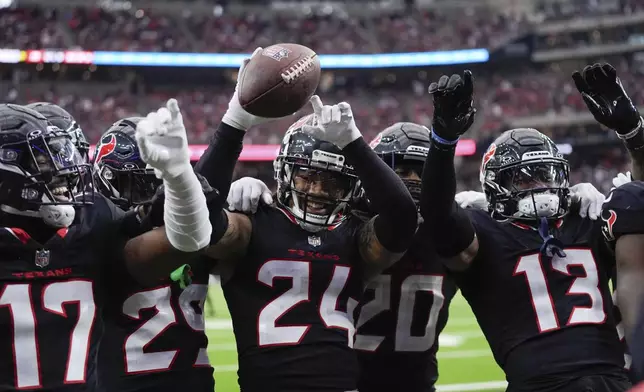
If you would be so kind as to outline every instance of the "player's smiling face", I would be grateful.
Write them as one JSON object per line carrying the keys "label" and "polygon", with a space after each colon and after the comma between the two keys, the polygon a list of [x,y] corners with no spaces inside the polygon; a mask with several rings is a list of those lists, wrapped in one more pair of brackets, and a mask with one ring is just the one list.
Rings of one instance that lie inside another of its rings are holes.
{"label": "player's smiling face", "polygon": [[47,147],[34,142],[32,151],[35,160],[31,160],[26,169],[33,174],[40,173],[44,178],[51,177],[47,184],[47,186],[57,201],[63,202],[67,202],[71,200],[70,186],[73,186],[75,182],[73,177],[77,177],[77,173],[70,169],[80,162],[81,157],[68,138],[61,137],[57,138],[53,138],[47,142]]}
{"label": "player's smiling face", "polygon": [[303,194],[307,194],[306,203],[306,208],[308,213],[322,215],[330,213],[336,204],[329,204],[329,201],[340,199],[346,195],[350,186],[350,181],[339,173],[327,171],[321,171],[300,167],[296,169],[293,180],[295,189]]}

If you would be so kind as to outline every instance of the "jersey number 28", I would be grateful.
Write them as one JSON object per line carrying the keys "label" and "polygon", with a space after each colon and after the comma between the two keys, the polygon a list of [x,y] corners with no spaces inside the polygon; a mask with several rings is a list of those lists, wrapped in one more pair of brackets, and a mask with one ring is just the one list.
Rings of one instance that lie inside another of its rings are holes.
{"label": "jersey number 28", "polygon": [[599,288],[599,278],[597,265],[592,253],[589,249],[566,249],[566,258],[561,258],[556,256],[545,266],[539,253],[522,256],[516,265],[514,275],[523,274],[527,282],[536,316],[539,332],[545,332],[560,329],[560,321],[557,316],[555,304],[549,290],[546,276],[544,272],[544,268],[550,268],[559,273],[570,276],[569,267],[576,266],[583,268],[585,276],[575,277],[567,291],[567,295],[586,295],[590,300],[590,307],[574,306],[565,325],[584,324],[599,324],[604,322],[606,318],[602,294]]}

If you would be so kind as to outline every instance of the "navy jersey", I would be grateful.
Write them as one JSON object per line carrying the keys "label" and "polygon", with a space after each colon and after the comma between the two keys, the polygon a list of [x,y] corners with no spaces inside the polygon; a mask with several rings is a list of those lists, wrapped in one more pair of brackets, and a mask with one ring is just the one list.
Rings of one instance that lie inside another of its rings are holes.
{"label": "navy jersey", "polygon": [[616,240],[622,235],[629,234],[644,234],[644,182],[640,181],[633,181],[616,188],[612,189],[602,208],[602,221],[603,225],[602,230],[606,241],[613,249]]}
{"label": "navy jersey", "polygon": [[[633,181],[616,188],[612,189],[602,208],[602,231],[605,241],[611,249],[614,249],[616,241],[620,236],[630,234],[644,234],[644,182],[638,181]],[[625,344],[624,332],[621,320],[621,316],[617,307],[615,313],[618,323],[620,337]],[[628,353],[625,357],[627,368],[630,368],[631,361],[631,357]],[[616,281],[612,283],[616,286]]]}
{"label": "navy jersey", "polygon": [[438,347],[438,337],[447,322],[449,305],[457,289],[437,255],[425,230],[425,224],[421,223],[411,246],[401,260],[370,282],[358,306],[359,314],[356,319],[356,336],[354,347],[358,352],[360,367],[359,392],[404,390],[410,392],[424,392],[433,391],[438,377],[436,354]]}
{"label": "navy jersey", "polygon": [[182,290],[177,282],[165,281],[154,287],[142,287],[126,274],[110,271],[109,279],[111,284],[104,314],[105,333],[99,350],[98,373],[99,390],[104,391],[179,391],[183,389],[196,392],[212,392],[214,388],[213,369],[209,362],[207,354],[207,337],[205,333],[203,306],[207,295],[210,264],[203,262],[191,263],[192,283]]}
{"label": "navy jersey", "polygon": [[352,348],[354,327],[351,315],[363,290],[363,273],[355,235],[362,222],[353,216],[333,228],[314,233],[303,230],[286,211],[272,206],[261,206],[251,218],[252,234],[245,256],[237,260],[231,277],[225,280],[222,287],[231,314],[238,351],[239,383],[243,392],[334,391],[347,391],[355,389],[358,372],[356,356]]}
{"label": "navy jersey", "polygon": [[44,244],[37,243],[23,229],[0,228],[0,337],[0,352],[3,356],[0,366],[0,390],[4,391],[45,389],[49,391],[93,391],[95,387],[95,365],[99,339],[102,331],[101,313],[105,297],[105,270],[108,265],[115,267],[121,265],[124,240],[120,235],[119,224],[123,212],[98,194],[94,204],[77,210],[77,218],[71,227],[61,230]]}
{"label": "navy jersey", "polygon": [[468,271],[455,275],[462,293],[470,304],[497,361],[511,384],[526,385],[537,382],[540,390],[547,390],[550,381],[553,388],[560,380],[558,376],[580,376],[613,372],[624,374],[624,352],[616,331],[609,281],[614,265],[614,258],[601,239],[601,221],[593,221],[570,214],[551,231],[565,246],[566,257],[545,257],[538,252],[543,242],[537,231],[519,224],[495,221],[484,211],[468,210],[477,234],[480,248]]}

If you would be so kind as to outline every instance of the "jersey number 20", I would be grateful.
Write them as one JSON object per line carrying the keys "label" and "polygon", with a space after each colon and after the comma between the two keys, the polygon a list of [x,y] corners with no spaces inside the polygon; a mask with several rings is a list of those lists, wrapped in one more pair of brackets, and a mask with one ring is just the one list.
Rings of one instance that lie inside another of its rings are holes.
{"label": "jersey number 20", "polygon": [[[401,352],[417,352],[429,350],[434,343],[436,335],[436,327],[439,315],[444,303],[444,296],[442,291],[443,283],[443,276],[437,275],[410,275],[401,283],[400,292],[400,301],[396,318],[396,330],[394,340],[394,350]],[[382,312],[391,310],[391,276],[383,274],[375,278],[366,289],[374,289],[374,299],[364,305],[361,309],[357,324],[357,329]],[[416,296],[419,291],[424,291],[432,293],[433,299],[429,313],[424,336],[412,336],[411,332]],[[367,351],[376,351],[380,344],[385,340],[385,336],[377,336],[356,334],[355,349]]]}
{"label": "jersey number 20", "polygon": [[599,288],[599,279],[597,266],[591,251],[587,249],[565,249],[567,257],[563,258],[555,256],[548,265],[543,265],[541,256],[537,254],[522,256],[515,267],[514,275],[524,274],[527,282],[536,316],[538,328],[541,333],[560,328],[560,322],[557,316],[556,308],[549,290],[544,268],[551,268],[559,273],[570,276],[569,267],[574,266],[582,267],[586,276],[574,278],[567,291],[567,295],[586,295],[590,300],[590,307],[574,306],[565,325],[584,324],[599,324],[604,322],[606,318],[602,294]]}

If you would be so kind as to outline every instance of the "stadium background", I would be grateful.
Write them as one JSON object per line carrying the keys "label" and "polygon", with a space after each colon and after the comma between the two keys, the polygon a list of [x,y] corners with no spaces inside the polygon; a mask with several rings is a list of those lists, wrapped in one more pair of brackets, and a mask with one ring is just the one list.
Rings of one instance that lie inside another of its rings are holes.
{"label": "stadium background", "polygon": [[[625,168],[628,157],[613,133],[599,127],[588,113],[570,78],[571,72],[595,61],[607,61],[615,65],[626,88],[638,106],[644,104],[644,78],[644,0],[353,0],[343,1],[195,0],[0,0],[0,93],[3,102],[25,103],[43,100],[58,103],[74,115],[93,144],[113,121],[126,116],[140,115],[157,108],[169,97],[178,97],[197,159],[226,108],[241,59],[256,47],[279,42],[296,42],[309,46],[322,55],[323,74],[318,92],[326,102],[348,101],[356,112],[358,126],[367,139],[396,121],[410,121],[430,125],[432,112],[431,99],[426,93],[427,84],[442,74],[470,68],[476,77],[477,120],[459,147],[459,190],[478,189],[478,170],[481,154],[493,138],[508,127],[533,126],[551,136],[571,160],[573,182],[591,182],[606,192],[614,175]],[[465,301],[458,297],[452,303],[450,321],[440,340],[440,391],[503,391],[503,378]],[[216,369],[217,391],[236,392],[236,352],[228,313],[219,287],[214,282],[210,305],[206,307],[210,357]],[[273,186],[271,161],[283,132],[294,117],[249,130],[236,176],[256,176]],[[307,107],[296,117],[311,110]]]}

